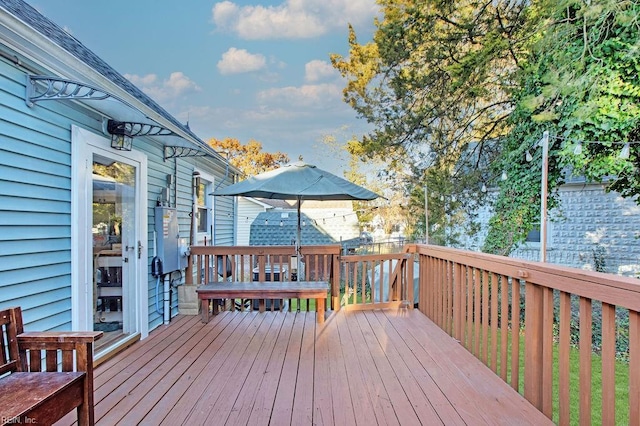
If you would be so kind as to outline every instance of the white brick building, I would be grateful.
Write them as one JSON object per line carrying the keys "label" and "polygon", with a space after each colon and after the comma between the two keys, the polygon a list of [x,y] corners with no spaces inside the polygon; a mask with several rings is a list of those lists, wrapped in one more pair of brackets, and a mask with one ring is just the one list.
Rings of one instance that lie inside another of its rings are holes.
{"label": "white brick building", "polygon": [[[622,198],[618,193],[605,191],[603,184],[588,184],[581,181],[562,185],[559,192],[561,202],[560,208],[550,211],[547,240],[547,261],[551,263],[593,270],[597,262],[605,272],[629,276],[640,276],[640,208],[634,200]],[[532,232],[530,240],[510,256],[535,261],[539,260],[540,240]],[[482,224],[482,232],[465,242],[466,248],[475,249],[482,247],[486,234],[490,212],[488,208],[481,212],[479,219]]]}

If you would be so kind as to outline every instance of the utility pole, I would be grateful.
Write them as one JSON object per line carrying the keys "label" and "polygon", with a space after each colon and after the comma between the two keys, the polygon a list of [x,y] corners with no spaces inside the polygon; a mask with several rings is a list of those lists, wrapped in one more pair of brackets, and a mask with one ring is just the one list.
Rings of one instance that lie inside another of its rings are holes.
{"label": "utility pole", "polygon": [[547,209],[548,187],[548,176],[549,154],[549,131],[544,131],[541,142],[543,150],[542,168],[541,187],[541,212],[540,241],[540,262],[546,262],[547,231]]}
{"label": "utility pole", "polygon": [[428,208],[428,187],[426,183],[425,184],[424,190],[425,206],[425,243],[429,245],[429,229]]}

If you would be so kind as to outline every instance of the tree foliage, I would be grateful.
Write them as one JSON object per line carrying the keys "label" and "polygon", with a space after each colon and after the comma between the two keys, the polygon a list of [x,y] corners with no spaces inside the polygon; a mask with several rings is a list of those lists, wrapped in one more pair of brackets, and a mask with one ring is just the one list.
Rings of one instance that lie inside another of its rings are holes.
{"label": "tree foliage", "polygon": [[[412,179],[405,179],[406,191],[411,194],[413,187],[427,185],[435,196],[434,205],[438,204],[439,195],[448,196],[449,185],[442,185],[440,178],[428,183],[428,176],[445,176],[455,182],[461,212],[471,212],[475,199],[463,195],[479,188],[482,175],[470,172],[496,155],[494,140],[506,134],[513,75],[518,68],[517,54],[522,44],[517,35],[524,22],[523,4],[519,2],[441,1],[407,1],[390,0],[381,2],[385,18],[378,22],[374,40],[366,44],[358,44],[354,30],[350,28],[348,59],[333,54],[332,63],[348,81],[344,93],[345,100],[365,119],[375,128],[360,141],[363,156],[378,157],[387,159],[391,177],[409,167],[415,169]],[[450,218],[458,216],[456,212],[440,215],[434,212],[433,226],[440,229],[451,228]],[[424,232],[424,208],[421,215],[411,215],[414,230]],[[412,198],[417,202],[421,198],[424,206],[424,197],[417,192]],[[415,202],[410,210],[417,213],[422,210]]]}
{"label": "tree foliage", "polygon": [[[561,185],[566,168],[596,181],[610,175],[619,177],[611,187],[628,197],[640,193],[637,151],[632,147],[629,161],[616,158],[623,145],[616,142],[638,141],[639,57],[639,2],[624,0],[453,1],[433,0],[381,0],[382,18],[376,22],[377,29],[371,42],[359,44],[354,29],[349,28],[349,57],[332,55],[332,63],[348,81],[343,96],[359,115],[373,125],[373,130],[359,141],[362,155],[387,159],[390,170],[401,170],[409,165],[417,170],[406,183],[412,202],[409,212],[419,212],[425,201],[417,187],[427,186],[460,200],[460,208],[471,215],[478,197],[468,195],[477,191],[482,183],[501,185],[485,250],[506,254],[514,248],[539,221],[541,154],[536,145],[546,129],[551,135],[549,185],[551,189],[550,209],[558,204],[554,189]],[[582,152],[574,155],[577,140],[585,142]],[[509,178],[505,182],[495,179],[505,170]],[[527,149],[533,154],[530,163],[524,159]],[[450,186],[434,175],[455,183]]]}
{"label": "tree foliage", "polygon": [[344,93],[345,100],[365,119],[374,125],[374,130],[361,141],[365,152],[370,155],[391,153],[404,162],[407,157],[425,153],[425,143],[440,162],[451,163],[457,161],[461,151],[470,141],[478,144],[505,135],[513,73],[517,68],[517,53],[521,44],[516,36],[523,23],[523,2],[438,1],[432,0],[418,2],[397,0],[382,1],[384,19],[378,22],[374,40],[364,45],[358,44],[354,30],[350,27],[349,58],[332,55],[332,63],[348,80]]}
{"label": "tree foliage", "polygon": [[241,144],[237,139],[233,138],[218,139],[212,138],[207,143],[218,152],[224,152],[231,164],[241,170],[246,176],[250,176],[274,169],[289,162],[289,158],[287,154],[280,152],[269,153],[262,150],[262,143],[252,139],[245,145]]}
{"label": "tree foliage", "polygon": [[[625,142],[638,141],[640,128],[640,89],[638,48],[640,44],[639,20],[640,3],[628,1],[570,1],[538,1],[532,7],[530,19],[540,23],[526,55],[520,61],[523,67],[518,80],[518,90],[514,92],[516,107],[510,118],[511,130],[505,142],[500,165],[510,176],[509,182],[503,184],[485,249],[494,252],[507,252],[525,237],[527,232],[539,224],[540,208],[541,153],[535,146],[545,129],[550,132],[549,187],[553,189],[563,183],[565,174],[584,175],[589,181],[601,181],[606,178],[615,177],[610,188],[619,191],[625,196],[636,196],[640,188],[637,171],[639,157],[632,144],[629,160],[618,158]],[[534,159],[528,164],[524,161],[526,148],[534,150]],[[552,190],[549,202],[550,208],[558,205],[557,194]]]}

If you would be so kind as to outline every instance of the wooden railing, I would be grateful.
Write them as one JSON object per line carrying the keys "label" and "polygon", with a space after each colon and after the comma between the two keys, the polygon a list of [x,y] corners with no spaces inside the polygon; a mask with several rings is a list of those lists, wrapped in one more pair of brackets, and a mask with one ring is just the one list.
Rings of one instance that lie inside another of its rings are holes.
{"label": "wooden railing", "polygon": [[[616,402],[622,397],[628,400],[628,424],[640,424],[640,283],[636,279],[429,245],[408,245],[403,254],[354,255],[340,256],[340,245],[303,247],[304,279],[329,281],[330,285],[330,309],[365,309],[402,306],[413,307],[414,258],[419,264],[418,308],[526,398],[543,413],[563,425],[578,421],[582,424],[591,424],[592,410],[600,413],[602,424],[616,424]],[[192,260],[185,282],[199,284],[219,280],[246,281],[272,279],[291,280],[293,246],[231,247],[196,246],[191,248]],[[616,381],[616,370],[621,364],[627,369],[628,385],[622,390]],[[579,392],[577,418],[572,418],[571,394]],[[578,371],[572,371],[574,350],[578,353]],[[593,380],[595,370],[601,371],[595,386]]]}
{"label": "wooden railing", "polygon": [[[616,400],[628,392],[628,424],[640,424],[640,280],[497,256],[426,245],[414,245],[408,250],[417,254],[420,268],[419,309],[481,360],[546,415],[563,425],[578,421],[582,424],[591,424],[592,410],[601,412],[602,424],[616,424]],[[616,388],[616,356],[628,363],[628,389]],[[571,418],[570,393],[577,391],[571,378],[572,373],[579,376],[579,418]],[[601,363],[601,389],[594,389],[593,381],[595,362]],[[579,352],[579,372],[571,371],[571,353],[574,349]],[[601,403],[592,407],[596,395]],[[628,350],[623,348],[628,337]]]}
{"label": "wooden railing", "polygon": [[340,283],[341,305],[350,309],[369,309],[405,306],[413,308],[413,255],[403,253],[397,254],[358,255],[340,256]]}
{"label": "wooden railing", "polygon": [[[216,281],[290,281],[298,278],[309,281],[326,281],[330,283],[330,302],[327,306],[333,310],[339,310],[343,306],[353,309],[366,309],[398,306],[404,304],[413,307],[413,286],[408,284],[413,282],[413,256],[406,253],[390,254],[341,256],[341,245],[328,245],[326,246],[303,246],[301,250],[303,267],[302,271],[294,271],[295,260],[291,260],[295,253],[295,248],[291,246],[192,246],[190,266],[186,274],[186,283],[199,285]],[[306,300],[295,304],[305,310]]]}
{"label": "wooden railing", "polygon": [[[306,246],[301,248],[303,270],[298,271],[293,268],[298,263],[291,259],[295,254],[295,248],[291,246],[194,246],[190,247],[191,259],[186,275],[186,283],[199,285],[217,281],[291,281],[298,278],[310,281],[326,281],[330,283],[330,306],[339,306],[339,279],[334,279],[339,275],[338,258],[340,251],[340,245],[329,245],[327,246]],[[307,300],[297,303],[298,308],[307,303]]]}

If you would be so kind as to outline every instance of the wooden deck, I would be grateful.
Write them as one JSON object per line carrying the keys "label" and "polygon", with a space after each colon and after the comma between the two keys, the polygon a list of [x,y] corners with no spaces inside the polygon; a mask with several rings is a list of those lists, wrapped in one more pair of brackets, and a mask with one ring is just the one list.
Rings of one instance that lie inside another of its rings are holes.
{"label": "wooden deck", "polygon": [[[207,324],[202,324],[199,316],[181,316],[98,367],[95,374],[96,422],[103,425],[250,424],[296,425],[317,424],[400,424],[404,425],[425,424],[469,425],[490,424],[547,424],[551,422],[450,337],[417,310],[402,310],[331,312],[324,324],[316,324],[315,313],[253,312],[224,312],[216,316]],[[67,416],[61,424],[73,422],[73,416]]]}

